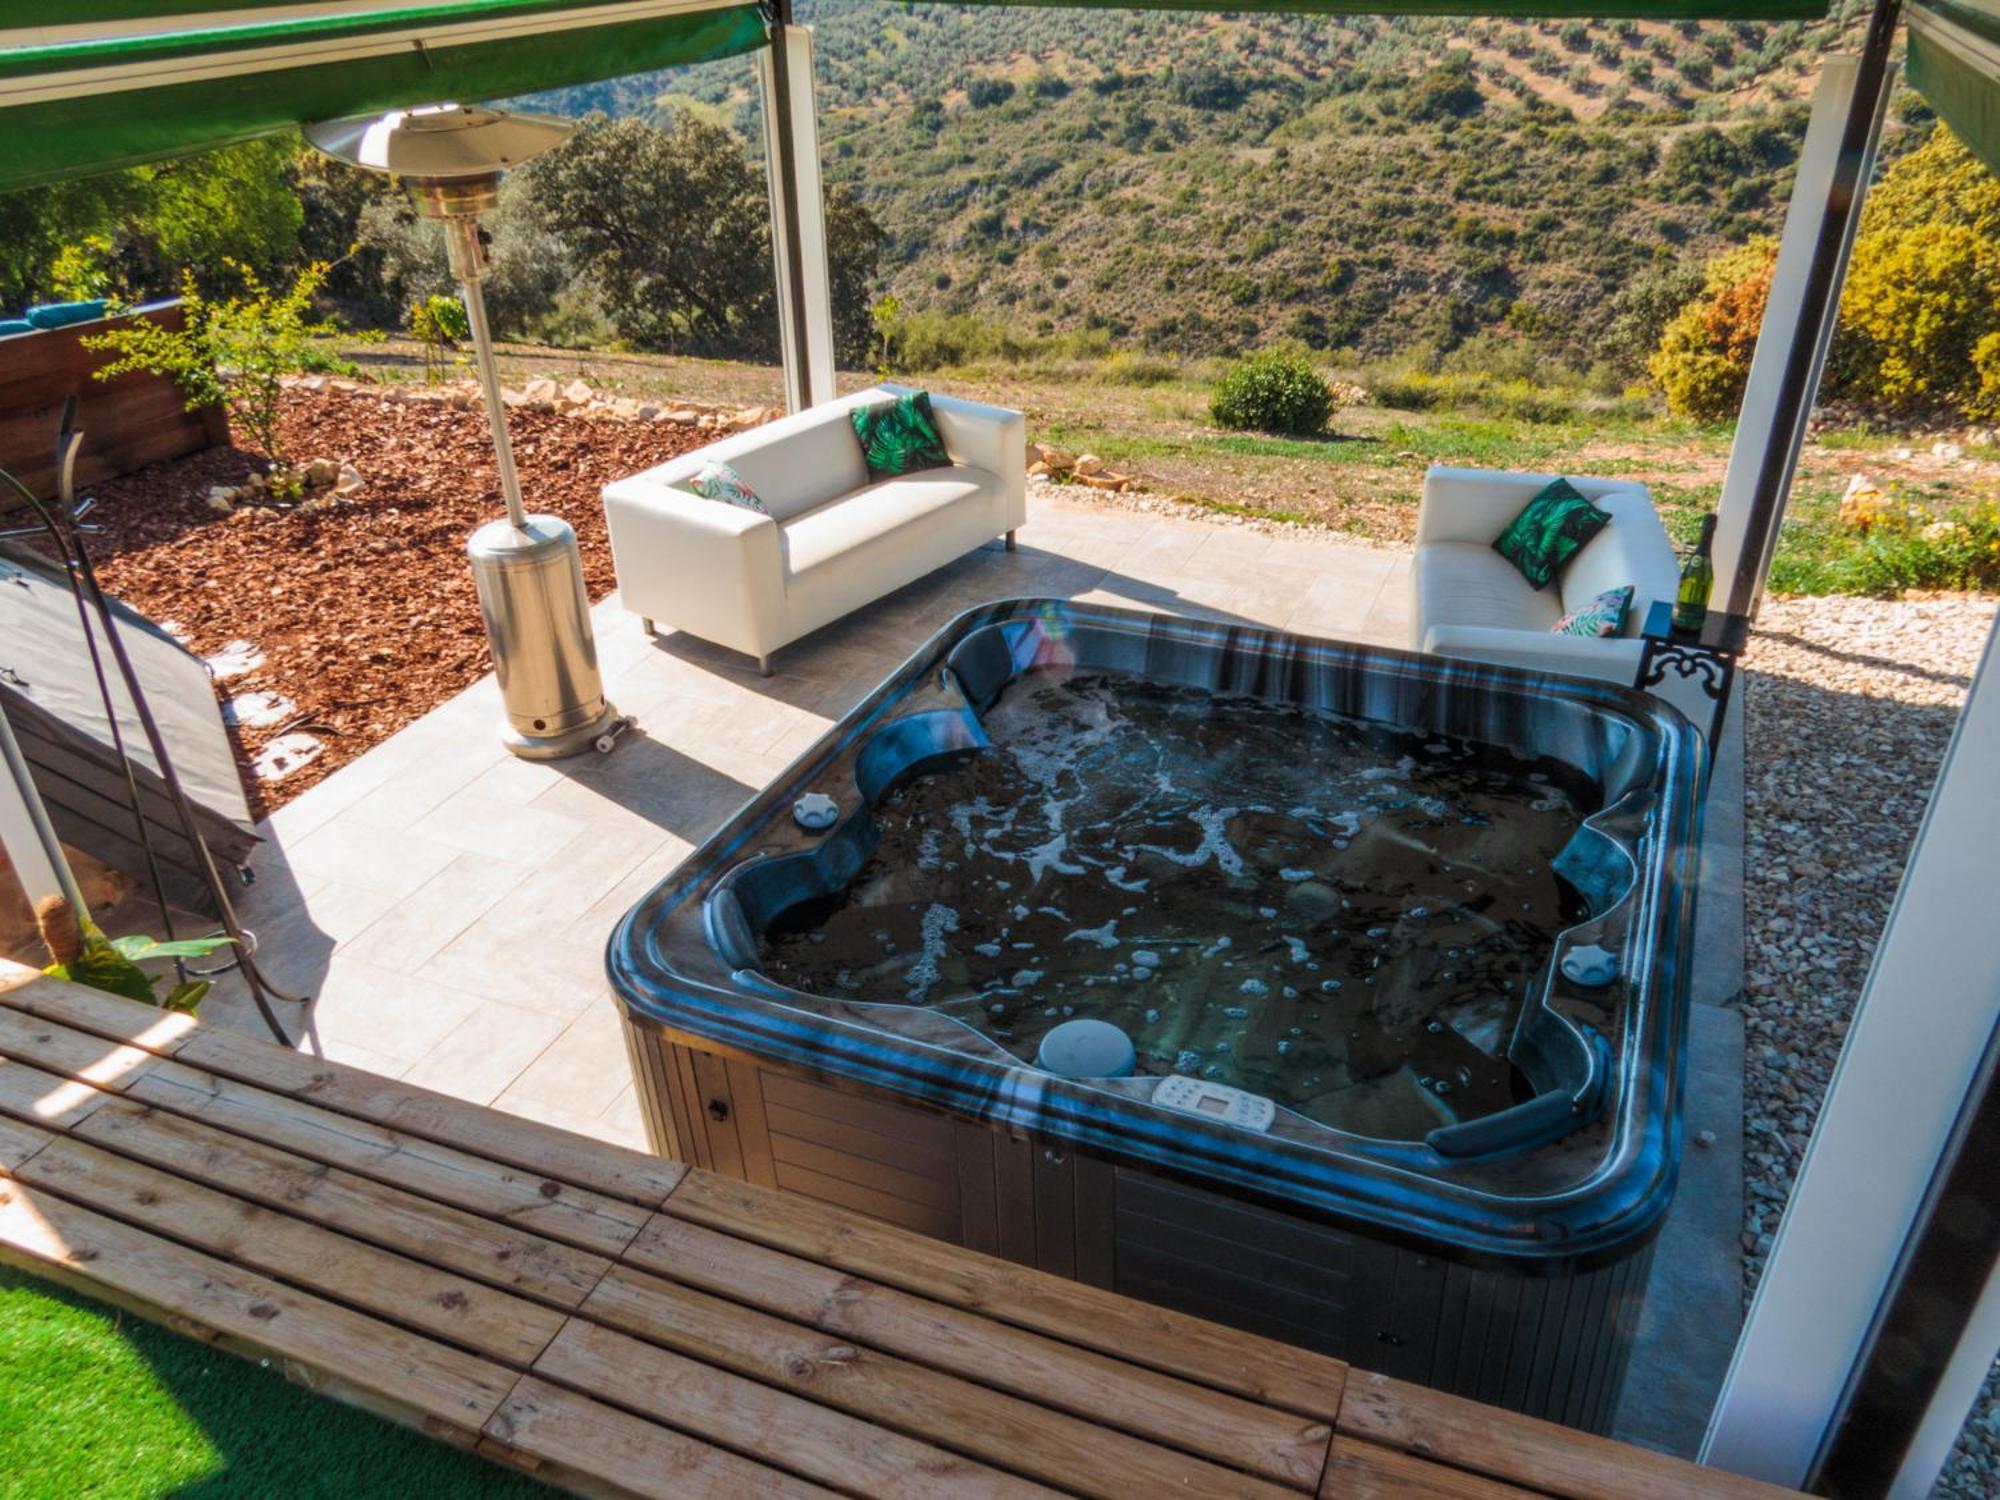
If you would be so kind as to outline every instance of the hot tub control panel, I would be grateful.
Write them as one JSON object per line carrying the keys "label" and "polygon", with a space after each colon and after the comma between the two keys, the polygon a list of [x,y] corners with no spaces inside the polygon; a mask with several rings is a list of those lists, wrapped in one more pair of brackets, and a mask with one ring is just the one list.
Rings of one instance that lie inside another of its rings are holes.
{"label": "hot tub control panel", "polygon": [[1206,1080],[1174,1074],[1161,1080],[1152,1093],[1151,1100],[1156,1105],[1257,1132],[1266,1131],[1275,1119],[1275,1104],[1268,1098]]}

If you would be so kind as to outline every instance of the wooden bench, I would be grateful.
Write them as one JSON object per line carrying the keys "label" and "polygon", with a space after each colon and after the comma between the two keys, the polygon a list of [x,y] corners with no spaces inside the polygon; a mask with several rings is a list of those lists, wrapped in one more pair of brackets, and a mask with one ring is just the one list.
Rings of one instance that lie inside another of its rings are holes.
{"label": "wooden bench", "polygon": [[620,1496],[1215,1496],[1633,1497],[1774,1496],[1785,1492],[1348,1368],[1338,1362],[943,1244],[868,1219],[467,1104],[0,963],[0,1259],[243,1356],[273,1361],[296,1381],[584,1494]]}

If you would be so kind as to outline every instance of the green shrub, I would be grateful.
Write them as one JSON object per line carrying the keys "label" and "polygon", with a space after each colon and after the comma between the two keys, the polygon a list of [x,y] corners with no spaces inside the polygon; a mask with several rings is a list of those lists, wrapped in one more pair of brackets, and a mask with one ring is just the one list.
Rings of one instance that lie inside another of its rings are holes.
{"label": "green shrub", "polygon": [[1302,351],[1282,346],[1252,354],[1232,367],[1218,384],[1211,399],[1210,412],[1217,424],[1234,429],[1309,436],[1322,432],[1334,406],[1333,392]]}
{"label": "green shrub", "polygon": [[307,265],[283,294],[271,291],[247,264],[226,260],[243,284],[242,294],[218,301],[203,296],[192,273],[184,273],[183,300],[185,327],[173,331],[145,319],[105,334],[83,338],[83,347],[111,352],[117,357],[95,373],[103,381],[137,369],[167,376],[180,388],[190,411],[221,402],[271,464],[280,491],[298,486],[280,442],[279,419],[282,375],[330,367],[326,351],[313,342],[338,332],[333,322],[313,320],[309,311],[329,272],[325,262]]}
{"label": "green shrub", "polygon": [[456,298],[440,293],[412,301],[406,313],[406,323],[412,336],[422,346],[426,383],[433,383],[442,376],[445,368],[445,353],[470,337],[468,317],[464,305]]}

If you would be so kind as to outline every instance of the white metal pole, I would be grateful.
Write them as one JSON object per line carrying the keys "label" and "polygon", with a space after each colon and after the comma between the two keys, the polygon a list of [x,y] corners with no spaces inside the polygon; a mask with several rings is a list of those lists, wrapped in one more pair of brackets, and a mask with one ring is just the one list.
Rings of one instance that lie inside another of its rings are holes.
{"label": "white metal pole", "polygon": [[526,531],[528,523],[509,437],[506,412],[481,285],[486,273],[484,250],[480,243],[477,218],[453,214],[444,219],[452,264],[459,278],[496,457],[502,495],[511,525]]}
{"label": "white metal pole", "polygon": [[[2000,946],[1993,941],[1993,896],[2000,859],[2000,801],[1992,787],[2000,757],[2000,630],[1989,640],[1943,763],[1811,1140],[1706,1434],[1702,1462],[1793,1487],[1805,1482],[1863,1351],[1867,1335],[1973,1082],[2000,1009]],[[1993,1354],[1991,1290],[1965,1336],[1989,1341],[1954,1360],[1932,1404],[1935,1411],[1965,1411]],[[1936,1475],[1907,1472],[1920,1456],[1913,1451],[1899,1493],[1922,1494]],[[1921,1458],[1940,1463],[1945,1450],[1933,1432]]]}
{"label": "white metal pole", "polygon": [[[1872,167],[1884,109],[1895,71],[1860,56],[1825,57],[1802,148],[1769,295],[1750,369],[1719,504],[1713,562],[1731,612],[1755,613],[1833,332],[1841,286]],[[1795,388],[1789,368],[1803,345],[1810,361],[1802,388]],[[1859,152],[1853,149],[1862,122],[1857,112],[1867,111],[1867,132]],[[1746,561],[1756,571],[1747,588],[1737,588]],[[1821,246],[1839,236],[1830,263]],[[1872,85],[1875,94],[1863,100],[1859,94]],[[1760,503],[1760,489],[1776,489]]]}
{"label": "white metal pole", "polygon": [[0,709],[0,841],[31,908],[51,896],[65,896],[79,920],[90,914],[32,778],[30,769],[4,711]]}
{"label": "white metal pole", "polygon": [[[835,361],[830,272],[815,99],[813,33],[809,27],[782,23],[776,44],[785,50],[783,105],[770,48],[758,53],[757,66],[762,98],[782,355],[785,364],[788,405],[793,412],[834,398]],[[796,225],[787,202],[797,204]],[[798,266],[798,281],[793,280],[794,258]]]}

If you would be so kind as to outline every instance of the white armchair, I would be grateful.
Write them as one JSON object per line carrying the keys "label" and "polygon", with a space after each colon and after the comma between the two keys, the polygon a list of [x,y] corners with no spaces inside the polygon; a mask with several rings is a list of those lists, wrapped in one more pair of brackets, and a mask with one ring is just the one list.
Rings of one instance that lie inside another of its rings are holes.
{"label": "white armchair", "polygon": [[[1434,654],[1631,683],[1643,648],[1637,633],[1653,600],[1672,600],[1679,580],[1676,556],[1644,485],[1630,481],[1567,476],[1574,487],[1613,519],[1571,559],[1554,582],[1537,592],[1491,544],[1531,498],[1557,475],[1460,469],[1439,466],[1427,471],[1419,515],[1412,579],[1414,607],[1413,647]],[[1551,634],[1560,617],[1600,593],[1627,583],[1635,587],[1623,637],[1606,639]]]}
{"label": "white armchair", "polygon": [[[1020,413],[933,394],[931,407],[952,465],[871,482],[848,416],[854,408],[904,393],[904,388],[885,384],[736,435],[605,487],[604,499],[622,604],[644,618],[649,633],[662,623],[757,658],[768,676],[770,653],[1004,534],[1011,551],[1014,531],[1025,522],[1025,424]],[[694,495],[688,484],[708,459],[731,465],[769,509],[769,515]]]}

